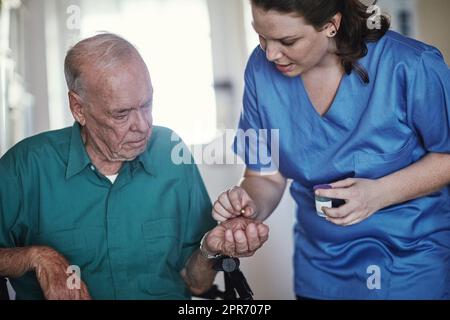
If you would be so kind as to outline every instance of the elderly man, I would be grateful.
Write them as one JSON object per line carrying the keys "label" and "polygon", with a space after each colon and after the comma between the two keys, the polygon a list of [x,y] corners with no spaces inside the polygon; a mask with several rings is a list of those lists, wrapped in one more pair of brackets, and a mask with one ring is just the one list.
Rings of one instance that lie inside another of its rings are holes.
{"label": "elderly man", "polygon": [[[70,108],[76,121],[73,127],[46,133],[24,140],[9,151],[0,161],[0,276],[9,277],[19,299],[188,299],[191,293],[201,293],[211,286],[215,276],[210,257],[220,253],[239,256],[249,256],[267,240],[268,228],[261,223],[238,218],[217,226],[211,219],[211,204],[198,171],[195,165],[175,165],[171,159],[171,130],[152,126],[152,85],[146,65],[136,49],[126,40],[111,34],[102,34],[80,42],[68,52],[65,63],[65,71],[69,92]],[[78,269],[83,280],[76,282]]]}

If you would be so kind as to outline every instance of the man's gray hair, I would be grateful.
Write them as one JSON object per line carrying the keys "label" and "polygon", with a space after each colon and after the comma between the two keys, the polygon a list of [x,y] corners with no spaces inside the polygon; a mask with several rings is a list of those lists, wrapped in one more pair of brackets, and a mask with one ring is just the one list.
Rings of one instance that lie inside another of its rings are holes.
{"label": "man's gray hair", "polygon": [[129,42],[123,38],[117,35],[109,33],[104,33],[85,39],[79,42],[67,52],[64,68],[65,76],[68,89],[74,91],[83,98],[86,93],[86,88],[83,80],[82,69],[83,65],[88,64],[93,67],[95,67],[94,72],[102,72],[133,56],[141,58],[136,48]]}

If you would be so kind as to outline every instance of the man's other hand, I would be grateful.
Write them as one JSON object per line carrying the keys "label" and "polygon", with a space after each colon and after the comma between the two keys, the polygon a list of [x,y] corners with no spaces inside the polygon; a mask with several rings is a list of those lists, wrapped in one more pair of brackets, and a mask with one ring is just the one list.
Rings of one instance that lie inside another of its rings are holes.
{"label": "man's other hand", "polygon": [[91,300],[91,298],[86,285],[81,279],[79,280],[80,288],[69,288],[68,284],[69,274],[67,274],[68,267],[70,266],[69,262],[60,254],[51,248],[43,246],[38,246],[33,248],[30,254],[31,263],[36,273],[37,280],[38,280],[45,297],[48,300]]}
{"label": "man's other hand", "polygon": [[218,253],[229,256],[236,257],[248,257],[253,255],[268,239],[269,227],[263,223],[252,219],[241,217],[236,217],[221,223],[209,232],[205,240],[204,246],[207,251],[211,253]]}

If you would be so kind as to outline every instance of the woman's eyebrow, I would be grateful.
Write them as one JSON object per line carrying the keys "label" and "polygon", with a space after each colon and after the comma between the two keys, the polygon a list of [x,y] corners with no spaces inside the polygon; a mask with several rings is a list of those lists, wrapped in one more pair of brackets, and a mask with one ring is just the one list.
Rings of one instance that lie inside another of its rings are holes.
{"label": "woman's eyebrow", "polygon": [[[290,36],[286,36],[282,38],[275,38],[272,40],[281,41],[291,39],[297,38],[301,38],[303,36],[297,35],[292,35]],[[256,33],[264,38],[267,38],[259,32],[257,30],[253,21],[251,24],[253,28]]]}

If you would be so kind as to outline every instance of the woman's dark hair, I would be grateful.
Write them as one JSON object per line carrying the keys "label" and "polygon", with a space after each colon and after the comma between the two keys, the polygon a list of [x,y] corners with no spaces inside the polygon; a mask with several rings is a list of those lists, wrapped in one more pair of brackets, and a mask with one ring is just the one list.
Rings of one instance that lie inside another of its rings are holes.
{"label": "woman's dark hair", "polygon": [[362,80],[366,84],[370,82],[368,73],[357,61],[368,54],[366,42],[373,42],[377,41],[384,36],[390,26],[390,21],[388,17],[384,15],[380,15],[380,27],[371,29],[368,22],[374,13],[368,10],[369,7],[360,2],[360,0],[251,0],[252,4],[264,10],[275,10],[284,13],[297,13],[318,30],[321,30],[338,13],[342,13],[342,19],[340,27],[336,36],[337,54],[341,59],[345,72],[349,75],[354,69],[358,74]]}

